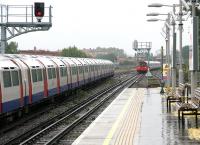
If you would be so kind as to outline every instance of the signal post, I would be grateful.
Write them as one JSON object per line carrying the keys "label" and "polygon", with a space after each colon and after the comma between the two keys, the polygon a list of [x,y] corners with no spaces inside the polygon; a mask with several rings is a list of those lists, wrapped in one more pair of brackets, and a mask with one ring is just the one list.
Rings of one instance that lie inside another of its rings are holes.
{"label": "signal post", "polygon": [[35,2],[34,5],[0,5],[0,19],[1,35],[0,52],[1,54],[5,53],[6,43],[9,40],[19,35],[24,34],[29,32],[40,31],[46,31],[50,29],[52,25],[52,8],[51,6],[47,7],[44,6],[46,5],[42,2]]}
{"label": "signal post", "polygon": [[[144,58],[145,60],[147,54],[148,67],[149,65],[149,59],[150,51],[152,46],[152,42],[139,42],[136,40],[134,40],[133,44],[133,48],[136,52],[137,54],[136,53],[137,60],[138,62],[139,57],[142,58]],[[147,77],[147,86],[148,84],[148,77],[151,76],[152,76],[152,75],[149,70],[148,68],[148,71],[146,75]]]}

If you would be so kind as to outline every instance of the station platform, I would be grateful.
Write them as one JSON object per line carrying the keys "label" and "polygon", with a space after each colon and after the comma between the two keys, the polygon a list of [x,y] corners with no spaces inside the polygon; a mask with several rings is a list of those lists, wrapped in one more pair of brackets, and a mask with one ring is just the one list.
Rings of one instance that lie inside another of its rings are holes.
{"label": "station platform", "polygon": [[166,98],[160,94],[160,88],[127,88],[121,92],[115,100],[104,110],[84,132],[74,141],[72,145],[151,145],[149,144],[156,145],[196,145],[200,144],[200,129],[196,129],[197,132],[195,137],[191,130],[195,129],[195,124],[191,118],[186,119],[186,124],[184,128],[180,126],[178,122],[177,115],[176,111],[167,114],[166,107]]}

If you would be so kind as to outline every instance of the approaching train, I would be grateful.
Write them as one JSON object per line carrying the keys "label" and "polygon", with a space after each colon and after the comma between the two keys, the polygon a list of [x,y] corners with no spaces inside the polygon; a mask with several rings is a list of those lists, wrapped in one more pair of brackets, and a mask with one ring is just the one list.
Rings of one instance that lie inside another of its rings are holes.
{"label": "approaching train", "polygon": [[148,70],[153,71],[153,70],[157,70],[161,69],[161,63],[158,61],[149,61],[149,67],[148,65],[148,61],[139,61],[138,65],[136,67],[136,71],[139,73],[147,73]]}
{"label": "approaching train", "polygon": [[50,98],[53,96],[58,95],[66,91],[81,87],[82,86],[100,79],[108,77],[114,75],[114,66],[112,62],[107,60],[96,59],[86,58],[77,58],[61,57],[43,56],[17,55],[6,54],[4,55],[0,55],[0,93],[0,115],[4,115],[10,112],[17,111],[48,98]]}
{"label": "approaching train", "polygon": [[147,63],[144,61],[140,61],[138,64],[138,66],[136,66],[136,71],[139,73],[147,73],[148,69]]}

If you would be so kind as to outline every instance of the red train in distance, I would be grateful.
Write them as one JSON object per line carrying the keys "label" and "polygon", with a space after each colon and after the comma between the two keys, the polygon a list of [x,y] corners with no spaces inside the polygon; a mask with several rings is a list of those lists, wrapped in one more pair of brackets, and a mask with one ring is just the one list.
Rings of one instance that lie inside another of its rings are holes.
{"label": "red train in distance", "polygon": [[147,73],[147,72],[149,68],[146,62],[144,61],[140,61],[136,67],[136,71],[140,74],[143,74]]}

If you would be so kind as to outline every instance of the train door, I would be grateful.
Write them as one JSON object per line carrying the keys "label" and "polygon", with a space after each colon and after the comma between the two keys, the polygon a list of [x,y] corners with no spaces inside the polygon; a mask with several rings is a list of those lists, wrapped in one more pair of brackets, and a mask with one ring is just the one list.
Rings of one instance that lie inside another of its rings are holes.
{"label": "train door", "polygon": [[16,67],[18,66],[14,66],[10,67],[3,67],[2,72],[3,83],[1,84],[2,92],[2,112],[8,112],[16,109],[22,106],[23,106],[23,98],[21,98],[20,93],[20,75],[19,68]]}
{"label": "train door", "polygon": [[31,66],[30,71],[31,80],[32,88],[32,101],[33,103],[43,99],[45,97],[47,97],[47,95],[44,96],[44,75],[43,77],[44,73],[44,69],[39,67],[40,66]]}

